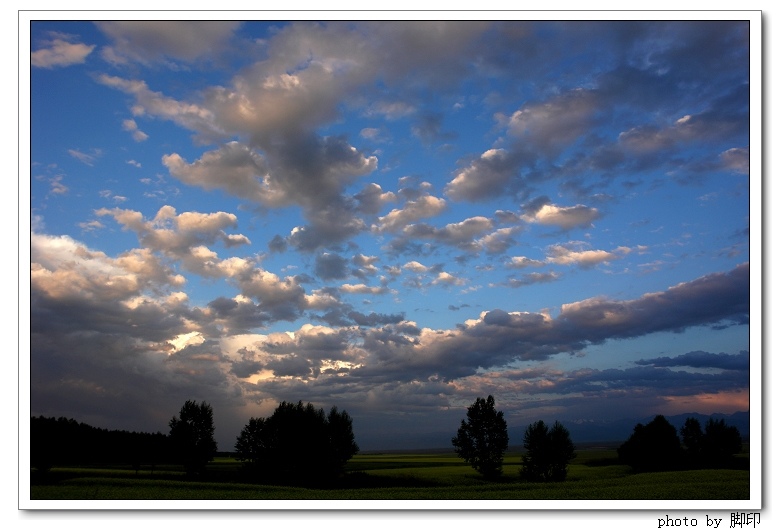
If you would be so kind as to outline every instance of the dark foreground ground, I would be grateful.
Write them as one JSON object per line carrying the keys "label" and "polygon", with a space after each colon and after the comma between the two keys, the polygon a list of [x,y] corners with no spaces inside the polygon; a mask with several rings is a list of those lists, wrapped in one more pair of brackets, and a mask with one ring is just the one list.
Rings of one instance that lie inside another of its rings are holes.
{"label": "dark foreground ground", "polygon": [[55,468],[45,474],[31,473],[30,500],[385,500],[513,500],[536,499],[565,500],[666,500],[734,500],[749,499],[749,455],[747,447],[729,469],[708,469],[634,474],[629,467],[618,464],[616,448],[598,444],[577,447],[577,456],[570,465],[567,480],[561,483],[543,484],[525,482],[519,475],[522,454],[514,450],[506,455],[502,477],[494,481],[485,480],[451,451],[409,451],[373,452],[356,455],[348,464],[345,475],[332,483],[303,485],[254,483],[242,471],[240,462],[229,456],[217,456],[201,477],[189,478],[176,466],[143,467],[137,471],[124,467],[81,467]]}

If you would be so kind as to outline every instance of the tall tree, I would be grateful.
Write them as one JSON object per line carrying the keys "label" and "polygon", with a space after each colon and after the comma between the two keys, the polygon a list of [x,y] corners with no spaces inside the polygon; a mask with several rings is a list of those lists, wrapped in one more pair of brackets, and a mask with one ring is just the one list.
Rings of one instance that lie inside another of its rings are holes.
{"label": "tall tree", "polygon": [[520,472],[523,477],[532,481],[563,481],[567,477],[568,463],[576,456],[569,432],[562,424],[557,421],[549,428],[541,419],[527,427],[524,437],[524,445],[526,452],[523,456],[523,465]]}
{"label": "tall tree", "polygon": [[217,449],[217,444],[214,438],[213,409],[206,401],[199,403],[188,399],[182,407],[178,419],[175,415],[169,422],[171,441],[180,461],[185,467],[188,474],[194,474],[203,472],[207,463],[211,461]]}
{"label": "tall tree", "polygon": [[495,478],[501,474],[504,454],[508,446],[508,435],[506,422],[503,417],[503,412],[496,411],[494,397],[490,395],[485,399],[478,397],[474,403],[467,409],[467,420],[462,420],[456,436],[451,439],[458,455],[469,463],[476,471],[489,478]]}

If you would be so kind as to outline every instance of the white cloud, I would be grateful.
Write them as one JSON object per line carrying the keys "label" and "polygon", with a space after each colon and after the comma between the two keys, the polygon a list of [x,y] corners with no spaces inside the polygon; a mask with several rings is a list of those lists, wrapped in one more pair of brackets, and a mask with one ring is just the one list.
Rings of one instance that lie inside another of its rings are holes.
{"label": "white cloud", "polygon": [[429,195],[425,195],[415,200],[408,201],[402,209],[394,209],[386,215],[377,219],[377,224],[374,228],[380,232],[392,232],[400,230],[412,222],[425,218],[433,217],[438,215],[446,209],[446,200]]}
{"label": "white cloud", "polygon": [[561,265],[575,265],[586,268],[591,267],[603,263],[615,260],[619,258],[617,252],[626,253],[619,250],[611,252],[603,250],[575,250],[569,245],[552,245],[547,249],[548,255],[546,262]]}
{"label": "white cloud", "polygon": [[537,260],[532,259],[524,256],[515,256],[510,259],[510,261],[505,265],[509,268],[516,268],[520,269],[530,267],[539,267],[544,266],[545,262]]}
{"label": "white cloud", "polygon": [[123,130],[130,132],[132,137],[136,142],[140,142],[144,141],[148,139],[148,135],[142,131],[138,129],[137,123],[132,119],[123,120],[122,125]]}
{"label": "white cloud", "polygon": [[93,50],[96,46],[69,42],[68,38],[56,38],[46,43],[47,47],[39,49],[30,54],[31,65],[35,67],[51,69],[52,68],[69,66],[75,64],[81,64],[85,62],[86,58]]}
{"label": "white cloud", "polygon": [[578,227],[582,228],[591,226],[593,221],[600,217],[600,212],[595,208],[579,205],[568,207],[563,207],[550,204],[545,204],[535,212],[523,215],[522,219],[528,222],[560,227],[563,230],[569,230]]}
{"label": "white cloud", "polygon": [[416,261],[411,261],[406,263],[403,267],[403,269],[409,270],[413,272],[420,273],[427,272],[430,268]]}

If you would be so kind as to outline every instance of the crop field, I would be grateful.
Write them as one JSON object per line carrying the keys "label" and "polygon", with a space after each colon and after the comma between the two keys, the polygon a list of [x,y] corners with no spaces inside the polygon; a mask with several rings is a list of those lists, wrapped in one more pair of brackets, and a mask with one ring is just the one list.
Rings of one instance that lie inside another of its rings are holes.
{"label": "crop field", "polygon": [[749,499],[748,454],[740,455],[741,469],[711,469],[633,474],[628,466],[618,464],[615,449],[578,449],[577,456],[570,465],[567,480],[560,483],[529,483],[520,478],[521,453],[509,452],[505,458],[502,477],[495,481],[486,480],[454,454],[450,452],[358,454],[348,463],[345,476],[334,486],[326,489],[254,484],[242,480],[240,462],[228,457],[218,457],[208,466],[205,476],[199,479],[189,479],[176,466],[144,468],[137,472],[128,468],[54,468],[43,478],[33,477],[30,495],[32,500],[378,500],[706,500],[720,499],[727,500]]}

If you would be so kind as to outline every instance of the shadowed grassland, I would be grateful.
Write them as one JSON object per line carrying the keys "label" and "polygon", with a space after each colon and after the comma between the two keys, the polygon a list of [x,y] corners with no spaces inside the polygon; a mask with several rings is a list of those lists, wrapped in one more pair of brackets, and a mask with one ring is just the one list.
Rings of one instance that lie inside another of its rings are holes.
{"label": "shadowed grassland", "polygon": [[[452,453],[406,453],[360,454],[349,461],[345,476],[327,488],[310,488],[248,483],[241,474],[240,463],[231,458],[218,458],[208,466],[206,474],[198,479],[189,479],[176,467],[143,468],[140,472],[121,468],[55,468],[45,477],[33,477],[30,499],[47,500],[77,499],[82,500],[394,500],[520,500],[526,499],[549,500],[666,500],[749,499],[749,473],[746,469],[712,469],[633,474],[628,466],[618,465],[615,449],[586,449],[577,451],[577,457],[570,465],[567,480],[561,483],[529,483],[520,479],[521,453],[514,452],[506,454],[503,477],[495,481],[488,481]],[[748,454],[743,454],[743,461],[747,465]]]}

